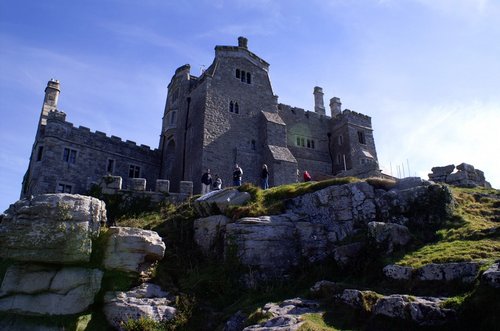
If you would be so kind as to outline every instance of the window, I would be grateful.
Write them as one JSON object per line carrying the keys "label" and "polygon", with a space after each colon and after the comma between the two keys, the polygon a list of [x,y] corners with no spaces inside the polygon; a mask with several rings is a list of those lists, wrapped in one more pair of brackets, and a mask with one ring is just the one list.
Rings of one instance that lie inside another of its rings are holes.
{"label": "window", "polygon": [[238,79],[243,83],[251,84],[252,80],[252,76],[251,73],[244,70],[238,69],[235,70],[235,75],[236,79]]}
{"label": "window", "polygon": [[344,136],[340,135],[338,137],[338,144],[339,146],[343,145],[343,137]]}
{"label": "window", "polygon": [[307,148],[311,148],[311,140],[307,139]]}
{"label": "window", "polygon": [[315,149],[315,141],[313,140],[311,140],[311,148],[314,149]]}
{"label": "window", "polygon": [[175,124],[176,118],[176,111],[172,111],[170,117],[170,123],[171,125]]}
{"label": "window", "polygon": [[305,145],[305,141],[303,137],[301,137],[300,144],[303,148]]}
{"label": "window", "polygon": [[72,191],[72,186],[67,184],[59,183],[57,186],[57,190],[56,188],[57,193],[71,193]]}
{"label": "window", "polygon": [[77,151],[69,148],[64,148],[63,159],[63,161],[69,163],[69,164],[73,164],[77,161],[76,160]]}
{"label": "window", "polygon": [[299,136],[297,137],[296,138],[296,146],[302,147],[306,147],[311,149],[315,149],[315,141],[312,139],[307,139],[303,137]]}
{"label": "window", "polygon": [[42,160],[43,152],[43,146],[39,146],[38,149],[36,161],[40,161]]}
{"label": "window", "polygon": [[229,106],[229,111],[233,113],[239,114],[239,107],[238,102],[236,102],[230,101]]}
{"label": "window", "polygon": [[113,159],[108,159],[107,162],[106,172],[109,174],[112,174],[114,172],[115,164],[115,160]]}
{"label": "window", "polygon": [[297,137],[296,140],[296,145],[299,146],[300,146],[300,137]]}
{"label": "window", "polygon": [[130,165],[129,170],[129,178],[139,178],[140,176],[140,170],[141,170],[139,166],[134,165]]}
{"label": "window", "polygon": [[364,132],[360,131],[357,132],[358,135],[358,139],[359,143],[364,144],[366,144],[366,140],[365,137]]}
{"label": "window", "polygon": [[257,141],[253,140],[251,142],[251,148],[252,150],[256,150],[256,142]]}

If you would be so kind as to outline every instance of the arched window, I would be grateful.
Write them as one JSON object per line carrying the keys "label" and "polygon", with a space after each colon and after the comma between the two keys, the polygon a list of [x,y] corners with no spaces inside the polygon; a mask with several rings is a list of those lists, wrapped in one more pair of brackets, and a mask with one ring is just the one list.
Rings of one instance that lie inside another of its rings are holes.
{"label": "arched window", "polygon": [[240,70],[238,69],[236,69],[236,78],[240,78]]}
{"label": "arched window", "polygon": [[233,101],[230,101],[229,107],[229,111],[232,112],[234,112],[234,106]]}
{"label": "arched window", "polygon": [[246,74],[246,80],[248,84],[251,84],[251,75],[248,71]]}

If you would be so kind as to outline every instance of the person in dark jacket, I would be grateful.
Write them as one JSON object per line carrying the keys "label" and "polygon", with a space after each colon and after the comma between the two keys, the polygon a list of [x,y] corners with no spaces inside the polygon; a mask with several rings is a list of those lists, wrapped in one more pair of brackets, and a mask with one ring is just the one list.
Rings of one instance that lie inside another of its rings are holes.
{"label": "person in dark jacket", "polygon": [[266,164],[263,164],[262,170],[261,173],[261,188],[264,189],[268,189],[269,187],[268,181],[269,175],[269,173],[268,168]]}
{"label": "person in dark jacket", "polygon": [[206,169],[208,170],[203,174],[201,178],[202,188],[201,194],[203,195],[209,192],[210,192],[210,188],[212,184],[212,178],[210,173],[210,169]]}

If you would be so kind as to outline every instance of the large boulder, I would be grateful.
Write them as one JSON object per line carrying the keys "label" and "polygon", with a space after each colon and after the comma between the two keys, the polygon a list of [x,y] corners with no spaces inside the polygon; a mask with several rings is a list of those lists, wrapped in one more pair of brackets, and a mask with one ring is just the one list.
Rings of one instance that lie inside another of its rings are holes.
{"label": "large boulder", "polygon": [[121,322],[125,322],[130,319],[148,318],[158,322],[172,319],[176,315],[176,310],[172,305],[175,299],[167,292],[162,291],[158,285],[144,283],[138,287],[134,288],[127,292],[107,292],[104,297],[104,313],[108,322],[117,329],[121,330]]}
{"label": "large boulder", "polygon": [[5,312],[32,315],[65,315],[83,312],[94,302],[94,297],[100,289],[103,272],[97,269],[91,269],[75,267],[58,267],[34,264],[14,264],[9,267],[4,277],[0,291],[0,311]]}
{"label": "large boulder", "polygon": [[194,232],[194,240],[198,246],[202,249],[203,253],[208,255],[217,253],[217,244],[222,242],[225,232],[225,226],[231,221],[228,217],[221,215],[215,215],[204,218],[196,219],[193,226]]}
{"label": "large boulder", "polygon": [[125,227],[110,227],[107,232],[108,240],[106,244],[103,265],[105,269],[110,270],[139,273],[146,270],[153,262],[162,259],[164,255],[166,246],[161,237],[154,231]]}
{"label": "large boulder", "polygon": [[500,263],[496,262],[487,269],[483,274],[481,279],[482,283],[484,283],[491,287],[496,288],[500,288],[500,266],[499,268]]}
{"label": "large boulder", "polygon": [[399,280],[406,281],[412,279],[412,274],[414,270],[414,268],[405,266],[395,265],[388,265],[383,268],[383,272],[386,277],[393,280]]}
{"label": "large boulder", "polygon": [[229,206],[234,205],[241,205],[247,202],[251,197],[248,192],[241,192],[236,189],[228,188],[228,189],[212,191],[202,196],[195,200],[194,206],[200,215],[204,216],[208,216],[222,212],[224,212]]}
{"label": "large boulder", "polygon": [[92,240],[99,235],[100,224],[106,223],[106,216],[105,203],[95,198],[86,196],[66,194],[43,194],[33,198],[20,200],[13,204],[7,209],[0,225],[0,257],[19,261],[46,262],[63,264],[89,261],[92,248]]}
{"label": "large boulder", "polygon": [[444,299],[431,297],[417,297],[405,295],[395,294],[379,298],[373,308],[373,315],[382,315],[391,318],[410,321],[418,325],[425,326],[435,326],[444,324],[449,322],[455,317],[456,313],[454,310],[441,307]]}
{"label": "large boulder", "polygon": [[422,266],[416,270],[416,276],[418,280],[423,281],[460,281],[466,283],[470,283],[474,281],[478,274],[479,270],[481,264],[476,262],[455,262],[453,263],[447,263],[439,264],[433,263]]}
{"label": "large boulder", "polygon": [[395,247],[400,247],[404,246],[409,243],[411,239],[411,235],[409,230],[406,226],[398,224],[378,222],[369,222],[368,225],[368,233],[369,237],[373,239],[378,246],[383,246],[387,253],[392,253]]}

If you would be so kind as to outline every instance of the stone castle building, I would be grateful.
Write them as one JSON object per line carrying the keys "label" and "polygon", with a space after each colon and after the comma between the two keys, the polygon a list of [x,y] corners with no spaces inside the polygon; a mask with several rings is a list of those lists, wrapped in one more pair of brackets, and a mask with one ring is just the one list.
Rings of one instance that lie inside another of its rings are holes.
{"label": "stone castle building", "polygon": [[201,191],[200,176],[207,168],[221,177],[225,186],[231,186],[234,163],[238,163],[244,170],[243,182],[259,183],[259,176],[263,163],[269,166],[271,186],[295,182],[306,169],[315,180],[336,175],[353,175],[363,177],[379,174],[376,151],[370,117],[346,109],[342,111],[339,97],[330,99],[331,116],[326,116],[322,88],[314,87],[314,112],[279,103],[271,86],[268,63],[248,49],[246,38],[239,37],[237,46],[216,46],[214,62],[199,76],[191,75],[189,65],[178,67],[169,84],[158,150],[99,132],[67,122],[65,113],[56,109],[60,90],[60,82],[50,79],[45,90],[45,97],[28,169],[24,178],[21,197],[44,193],[62,192],[85,193],[93,183],[99,183],[104,175],[122,176],[126,189],[128,178],[146,178],[147,190],[153,190],[157,179],[169,179],[172,192],[178,190],[181,181],[193,181],[195,194]]}

